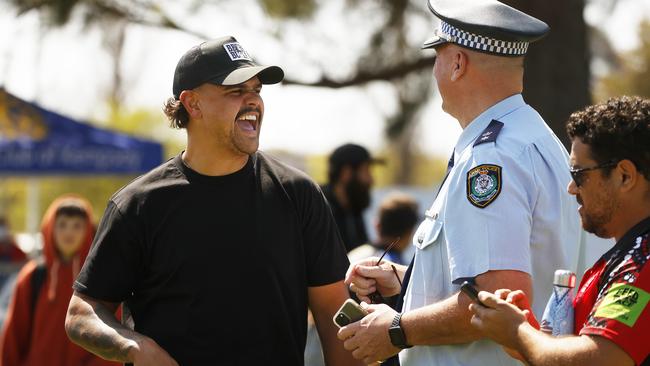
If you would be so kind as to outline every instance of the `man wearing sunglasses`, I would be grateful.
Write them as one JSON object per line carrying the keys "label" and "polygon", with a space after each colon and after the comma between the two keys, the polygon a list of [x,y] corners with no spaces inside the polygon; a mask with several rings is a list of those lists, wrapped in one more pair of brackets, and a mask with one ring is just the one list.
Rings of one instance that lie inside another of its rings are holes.
{"label": "man wearing sunglasses", "polygon": [[650,365],[650,270],[650,165],[650,100],[637,97],[619,97],[575,113],[569,119],[567,129],[572,141],[571,159],[573,180],[568,187],[569,193],[575,196],[580,205],[579,212],[584,229],[603,238],[616,238],[616,244],[608,251],[584,274],[574,302],[575,316],[575,336],[552,338],[532,328],[525,320],[526,312],[507,302],[508,290],[500,290],[498,296],[482,291],[478,296],[487,307],[471,305],[471,310],[475,313],[471,323],[484,334],[499,343],[517,351],[530,365]]}
{"label": "man wearing sunglasses", "polygon": [[[192,365],[253,365],[258,364],[303,365],[307,323],[307,306],[312,311],[323,346],[326,364],[349,365],[355,363],[337,339],[332,317],[340,305],[349,296],[343,280],[348,261],[331,212],[319,187],[304,174],[257,150],[264,112],[261,91],[263,84],[275,84],[283,79],[284,73],[278,66],[258,66],[234,37],[223,37],[192,47],[179,61],[174,74],[173,95],[165,104],[165,112],[174,127],[187,131],[187,149],[150,172],[136,179],[111,197],[87,260],[75,284],[66,322],[66,331],[74,342],[106,359],[143,366]],[[121,302],[126,303],[134,322],[134,329],[121,325],[113,315]]]}

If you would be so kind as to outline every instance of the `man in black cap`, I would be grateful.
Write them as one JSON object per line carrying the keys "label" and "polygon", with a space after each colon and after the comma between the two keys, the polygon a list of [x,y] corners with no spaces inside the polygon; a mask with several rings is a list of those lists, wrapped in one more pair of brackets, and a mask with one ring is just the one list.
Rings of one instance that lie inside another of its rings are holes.
{"label": "man in black cap", "polygon": [[400,279],[396,277],[389,262],[375,266],[376,258],[356,263],[350,267],[346,281],[362,300],[369,300],[368,295],[377,290],[385,297],[401,294],[403,301],[398,312],[384,305],[366,305],[370,314],[363,319],[340,330],[339,337],[354,356],[368,362],[385,359],[398,352],[402,365],[507,365],[516,363],[494,343],[484,339],[470,324],[469,297],[459,294],[459,287],[465,281],[473,282],[479,289],[493,291],[501,287],[522,290],[533,298],[533,310],[540,317],[552,289],[553,272],[559,268],[570,269],[581,232],[575,203],[564,189],[571,179],[568,170],[568,154],[557,138],[535,110],[525,103],[521,95],[523,87],[523,58],[530,43],[542,37],[549,29],[545,23],[495,0],[429,0],[429,7],[441,22],[434,36],[423,47],[436,49],[437,58],[433,71],[442,100],[442,109],[456,118],[463,129],[448,164],[448,172],[438,194],[413,238],[416,254],[409,268],[396,265]]}
{"label": "man in black cap", "polygon": [[[314,315],[328,364],[342,365],[355,363],[337,339],[332,317],[339,306],[348,296],[343,280],[348,261],[329,208],[318,186],[303,174],[257,150],[264,109],[260,93],[263,84],[274,84],[283,80],[283,72],[278,66],[259,66],[233,37],[225,37],[194,46],[179,61],[174,75],[173,94],[164,107],[172,126],[187,130],[187,149],[159,167],[138,178],[113,195],[102,219],[91,251],[75,284],[66,322],[66,331],[74,342],[106,359],[139,365],[250,365],[270,362],[285,365],[302,365],[306,334],[307,305]],[[122,302],[132,315],[133,328],[121,325],[113,315]]]}
{"label": "man in black cap", "polygon": [[363,216],[363,212],[369,207],[371,198],[371,189],[374,182],[370,168],[371,164],[378,163],[384,163],[382,159],[373,158],[365,147],[350,143],[337,147],[329,157],[328,184],[323,187],[323,191],[330,205],[337,225],[346,248],[348,252],[357,247],[369,243]]}

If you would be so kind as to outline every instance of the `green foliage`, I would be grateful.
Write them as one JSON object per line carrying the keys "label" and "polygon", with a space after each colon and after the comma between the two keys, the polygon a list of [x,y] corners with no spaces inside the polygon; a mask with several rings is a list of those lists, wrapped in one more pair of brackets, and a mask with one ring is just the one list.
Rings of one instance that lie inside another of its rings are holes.
{"label": "green foliage", "polygon": [[608,99],[610,97],[622,95],[637,95],[643,97],[650,97],[650,21],[645,20],[640,24],[639,31],[640,44],[638,48],[620,56],[621,60],[621,67],[600,80],[597,89],[595,99],[600,101]]}
{"label": "green foliage", "polygon": [[313,14],[317,7],[315,0],[260,0],[260,3],[264,8],[269,16],[282,19],[289,18],[294,18],[303,19],[308,18]]}

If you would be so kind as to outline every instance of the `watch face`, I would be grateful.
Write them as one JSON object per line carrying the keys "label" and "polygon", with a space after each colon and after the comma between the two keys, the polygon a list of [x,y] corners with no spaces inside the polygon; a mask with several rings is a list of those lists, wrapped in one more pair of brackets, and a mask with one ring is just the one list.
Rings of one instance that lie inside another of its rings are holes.
{"label": "watch face", "polygon": [[403,331],[400,327],[393,327],[389,328],[389,336],[392,344],[397,347],[402,348],[406,348],[406,342]]}

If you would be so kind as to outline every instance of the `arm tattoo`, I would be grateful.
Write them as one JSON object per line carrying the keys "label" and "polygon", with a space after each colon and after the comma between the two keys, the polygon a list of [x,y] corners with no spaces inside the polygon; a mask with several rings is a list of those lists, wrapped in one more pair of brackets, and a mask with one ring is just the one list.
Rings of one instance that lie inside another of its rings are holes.
{"label": "arm tattoo", "polygon": [[119,322],[110,308],[98,302],[86,302],[74,296],[68,314],[66,322],[66,330],[70,339],[75,343],[89,351],[107,360],[123,362],[132,362],[127,355],[144,336],[126,327]]}

